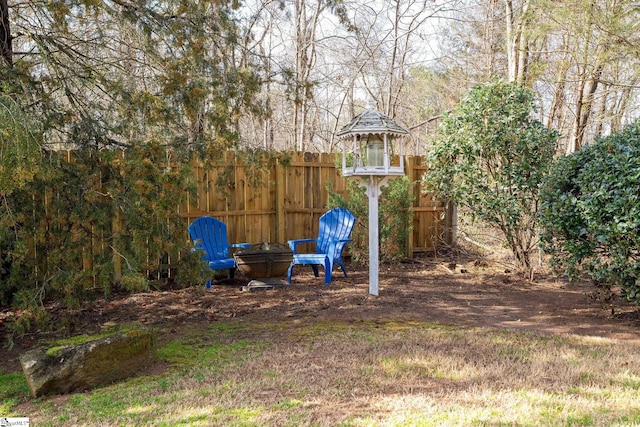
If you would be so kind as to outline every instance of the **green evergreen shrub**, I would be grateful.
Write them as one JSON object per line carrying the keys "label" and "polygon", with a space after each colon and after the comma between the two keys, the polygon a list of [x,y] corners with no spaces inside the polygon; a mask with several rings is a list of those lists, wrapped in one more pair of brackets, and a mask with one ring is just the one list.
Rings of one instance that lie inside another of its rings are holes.
{"label": "green evergreen shrub", "polygon": [[383,187],[380,201],[379,212],[381,248],[382,259],[387,260],[396,260],[406,258],[407,254],[406,250],[409,238],[413,230],[413,214],[412,210],[414,202],[414,188],[415,184],[410,181],[408,177],[404,176],[390,180],[388,186]]}
{"label": "green evergreen shrub", "polygon": [[513,254],[519,269],[529,277],[533,275],[532,253],[538,248],[539,187],[552,164],[557,147],[557,132],[546,128],[531,116],[535,106],[533,93],[527,87],[498,80],[473,88],[456,108],[444,118],[432,150],[427,155],[427,170],[423,177],[424,191],[434,194],[445,203],[452,202],[472,215],[472,220],[477,219],[500,230]]}
{"label": "green evergreen shrub", "polygon": [[552,169],[541,190],[541,219],[542,241],[544,250],[551,255],[552,267],[573,279],[577,279],[585,275],[610,293],[613,287],[619,286],[622,294],[627,300],[640,304],[640,122],[636,121],[618,133],[608,136],[596,138],[595,143],[559,160]]}
{"label": "green evergreen shrub", "polygon": [[[43,172],[26,185],[13,191],[2,206],[4,218],[10,208],[12,225],[0,228],[0,249],[7,263],[0,284],[0,302],[27,313],[29,308],[38,307],[48,300],[60,301],[68,308],[77,308],[84,301],[119,290],[137,291],[149,288],[145,271],[162,269],[163,260],[170,256],[177,260],[180,253],[187,253],[182,268],[197,268],[197,272],[184,271],[172,280],[171,286],[185,286],[184,280],[198,279],[198,284],[205,281],[201,266],[192,261],[190,244],[185,237],[187,221],[178,215],[178,209],[194,186],[191,182],[192,173],[188,162],[167,168],[165,149],[157,143],[139,144],[127,150],[78,150],[73,152],[73,161],[67,161],[61,153],[51,152],[41,165]],[[34,322],[17,322],[20,331]],[[169,286],[168,277],[154,285]]]}

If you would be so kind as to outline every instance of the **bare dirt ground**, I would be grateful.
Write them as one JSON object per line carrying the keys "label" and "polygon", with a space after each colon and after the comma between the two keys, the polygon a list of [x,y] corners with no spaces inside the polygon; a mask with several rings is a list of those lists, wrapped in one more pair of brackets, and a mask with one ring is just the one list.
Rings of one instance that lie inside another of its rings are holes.
{"label": "bare dirt ground", "polygon": [[[198,286],[180,290],[151,292],[115,296],[109,300],[101,299],[71,313],[54,306],[49,308],[53,321],[60,329],[56,332],[34,332],[16,340],[12,350],[2,346],[3,360],[0,369],[9,372],[20,370],[18,355],[37,345],[43,340],[61,336],[96,333],[105,323],[136,322],[157,327],[161,335],[172,336],[186,328],[232,319],[253,322],[339,320],[347,322],[381,319],[415,320],[471,327],[504,328],[555,334],[576,334],[628,340],[640,340],[640,312],[637,307],[617,298],[606,303],[593,298],[594,287],[588,283],[572,285],[551,275],[538,275],[533,282],[526,281],[500,264],[429,257],[422,257],[391,265],[381,264],[379,276],[379,296],[369,296],[369,273],[367,267],[348,265],[349,278],[336,271],[331,286],[323,285],[323,273],[316,279],[307,266],[296,266],[292,286],[267,290],[243,291],[241,287],[249,281],[239,273],[234,280],[225,279],[216,282],[210,291]],[[6,310],[0,313],[0,336],[4,342],[8,330],[6,326],[12,314]]]}

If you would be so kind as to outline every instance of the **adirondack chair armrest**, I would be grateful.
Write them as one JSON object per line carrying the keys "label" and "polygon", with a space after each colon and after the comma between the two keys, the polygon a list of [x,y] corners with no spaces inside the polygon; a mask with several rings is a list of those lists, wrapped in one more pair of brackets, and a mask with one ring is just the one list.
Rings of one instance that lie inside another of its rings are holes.
{"label": "adirondack chair armrest", "polygon": [[341,243],[345,244],[352,241],[352,239],[348,238],[350,239],[331,239],[329,242],[328,251],[328,255],[329,255],[335,259],[336,255],[341,255],[338,253],[336,253],[338,244]]}
{"label": "adirondack chair armrest", "polygon": [[349,238],[347,239],[331,239],[331,242],[336,243],[347,243],[353,241],[353,239]]}
{"label": "adirondack chair armrest", "polygon": [[314,238],[308,238],[306,239],[298,239],[290,240],[289,239],[288,244],[290,248],[293,252],[293,254],[297,254],[297,245],[303,243],[310,243],[315,242],[318,240]]}

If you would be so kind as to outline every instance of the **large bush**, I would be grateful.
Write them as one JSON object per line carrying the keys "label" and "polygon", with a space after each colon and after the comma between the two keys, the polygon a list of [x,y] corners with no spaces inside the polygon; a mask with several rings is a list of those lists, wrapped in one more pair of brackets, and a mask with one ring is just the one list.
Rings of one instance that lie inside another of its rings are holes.
{"label": "large bush", "polygon": [[640,304],[640,123],[636,121],[617,134],[597,139],[595,144],[585,147],[573,154],[560,159],[552,170],[541,191],[541,213],[542,239],[544,248],[552,257],[553,266],[575,280],[585,274],[607,290],[619,285],[623,297]]}
{"label": "large bush", "polygon": [[446,202],[452,202],[472,213],[474,217],[500,229],[520,268],[530,275],[534,272],[530,254],[537,248],[537,235],[539,185],[551,166],[557,145],[557,134],[533,118],[534,102],[532,92],[524,86],[497,81],[479,86],[470,91],[457,108],[444,118],[432,150],[428,153],[427,162],[428,169],[423,178],[425,191],[434,192],[438,198]]}
{"label": "large bush", "polygon": [[16,331],[24,331],[34,326],[33,321],[44,320],[37,312],[45,301],[55,300],[74,310],[85,300],[123,289],[133,291],[146,289],[150,283],[148,274],[156,270],[160,277],[166,272],[167,256],[178,260],[176,278],[153,281],[155,286],[176,286],[205,281],[205,273],[198,266],[204,265],[185,239],[186,221],[177,214],[191,186],[190,181],[192,174],[188,164],[166,167],[164,147],[151,143],[126,150],[78,150],[73,153],[73,161],[68,161],[62,153],[53,152],[41,163],[42,173],[22,188],[14,190],[0,207],[2,222],[0,229],[0,250],[3,270],[0,279],[0,305],[11,305],[22,313],[15,326]]}

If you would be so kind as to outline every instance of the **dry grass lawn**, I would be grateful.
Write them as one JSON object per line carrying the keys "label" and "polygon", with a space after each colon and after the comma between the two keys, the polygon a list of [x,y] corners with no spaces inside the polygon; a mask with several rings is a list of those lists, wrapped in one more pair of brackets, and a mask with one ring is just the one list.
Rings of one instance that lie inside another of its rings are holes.
{"label": "dry grass lawn", "polygon": [[[110,321],[146,323],[157,328],[159,335],[158,363],[138,377],[108,387],[70,395],[31,399],[18,387],[4,393],[0,376],[0,397],[11,400],[0,408],[0,415],[25,416],[36,426],[141,426],[629,426],[640,425],[640,345],[637,309],[621,302],[603,303],[592,299],[588,285],[571,286],[546,275],[533,283],[523,282],[515,275],[469,263],[461,274],[459,267],[433,260],[417,260],[412,263],[381,270],[380,297],[367,295],[367,270],[353,267],[349,278],[338,276],[329,288],[309,273],[300,270],[290,288],[251,292],[240,291],[237,282],[222,282],[208,292],[199,288],[121,297],[110,301],[99,301],[77,314],[73,330],[89,332]],[[12,355],[29,344],[29,336],[18,344]],[[17,365],[9,360],[9,373]]]}

